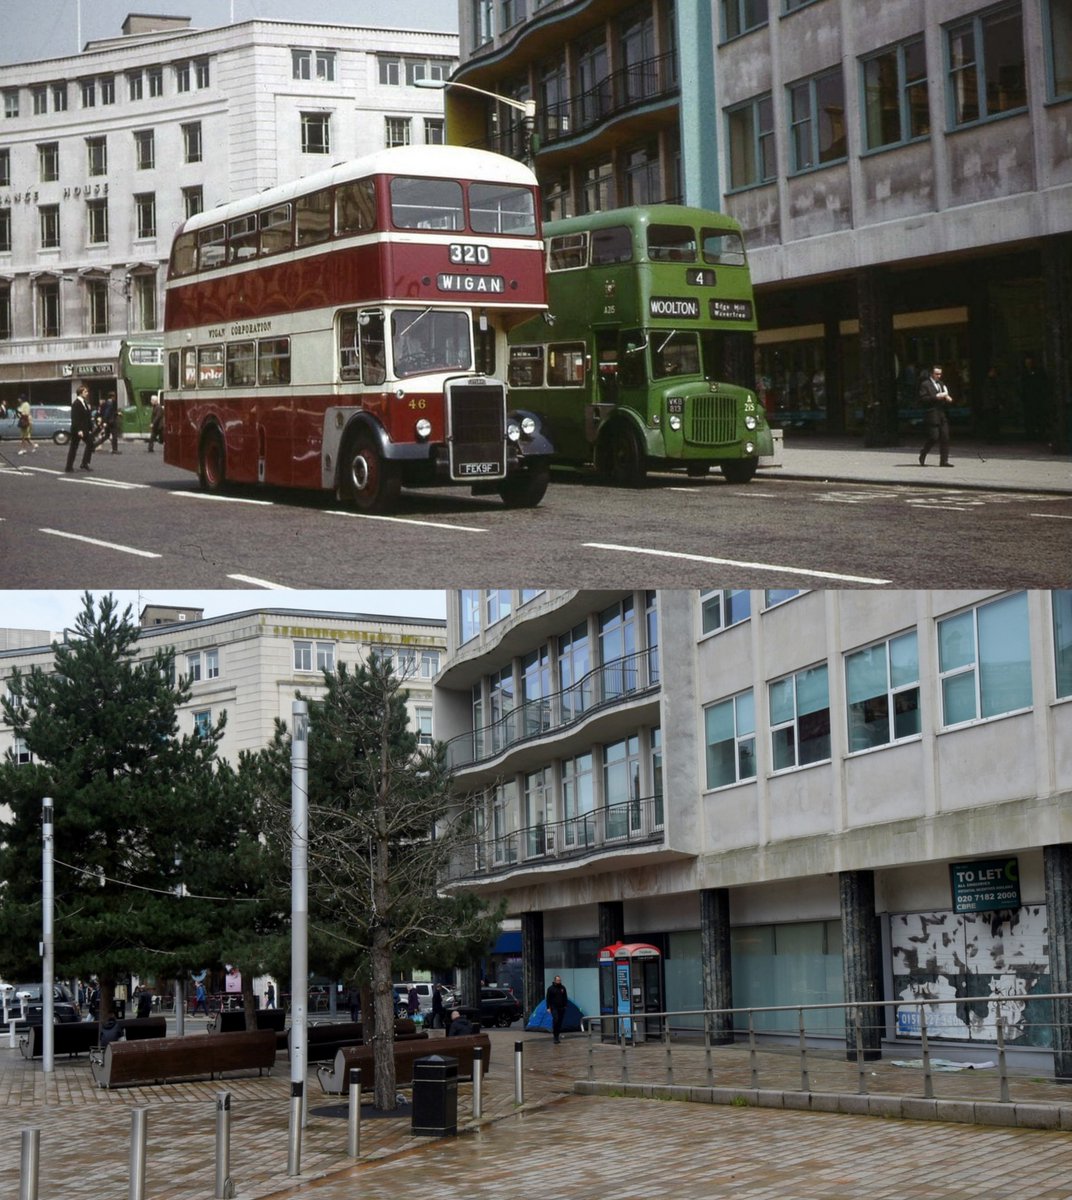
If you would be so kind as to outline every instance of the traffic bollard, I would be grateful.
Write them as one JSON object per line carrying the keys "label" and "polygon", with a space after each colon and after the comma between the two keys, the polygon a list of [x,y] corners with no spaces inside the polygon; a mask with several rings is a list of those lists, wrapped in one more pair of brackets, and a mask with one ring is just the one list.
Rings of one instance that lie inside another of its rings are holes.
{"label": "traffic bollard", "polygon": [[523,1057],[523,1043],[519,1041],[515,1043],[515,1105],[521,1106],[524,1102]]}
{"label": "traffic bollard", "polygon": [[129,1200],[144,1200],[146,1165],[147,1120],[148,1108],[143,1106],[132,1110],[132,1118],[130,1156]]}
{"label": "traffic bollard", "polygon": [[235,1192],[234,1184],[230,1174],[231,1094],[225,1091],[216,1094],[216,1159],[215,1200],[231,1200]]}
{"label": "traffic bollard", "polygon": [[352,1068],[349,1073],[349,1086],[348,1135],[347,1152],[350,1157],[357,1158],[360,1154],[360,1108],[361,1072],[359,1068]]}
{"label": "traffic bollard", "polygon": [[40,1128],[26,1128],[21,1131],[21,1155],[19,1200],[38,1200],[39,1161],[40,1155]]}
{"label": "traffic bollard", "polygon": [[288,1176],[296,1176],[300,1174],[301,1168],[302,1133],[303,1115],[303,1082],[291,1080],[291,1087],[288,1148],[288,1159],[287,1172]]}
{"label": "traffic bollard", "polygon": [[472,1079],[473,1119],[478,1121],[482,1115],[482,1091],[483,1069],[483,1047],[475,1047],[473,1051],[473,1075]]}
{"label": "traffic bollard", "polygon": [[17,1045],[16,1036],[16,1020],[13,1016],[8,1022],[9,1034],[9,1042],[10,1048],[14,1049]]}

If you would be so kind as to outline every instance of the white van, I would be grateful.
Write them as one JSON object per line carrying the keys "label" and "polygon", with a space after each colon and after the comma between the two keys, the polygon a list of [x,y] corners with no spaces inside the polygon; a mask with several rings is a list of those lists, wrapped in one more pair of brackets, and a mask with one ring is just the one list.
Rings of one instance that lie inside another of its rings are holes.
{"label": "white van", "polygon": [[[432,1009],[432,998],[434,983],[426,982],[402,981],[393,984],[395,999],[396,1015],[405,1015],[408,1011],[408,995],[411,988],[416,987],[420,999],[420,1010],[423,1015],[430,1014]],[[456,999],[453,991],[448,985],[442,984],[443,1007],[449,1012],[456,1003]]]}

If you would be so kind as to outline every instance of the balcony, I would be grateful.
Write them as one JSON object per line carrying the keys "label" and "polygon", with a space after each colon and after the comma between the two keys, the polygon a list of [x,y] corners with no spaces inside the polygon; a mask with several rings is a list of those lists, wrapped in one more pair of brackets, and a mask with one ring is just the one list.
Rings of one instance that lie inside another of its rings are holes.
{"label": "balcony", "polygon": [[579,724],[594,713],[657,690],[659,686],[658,648],[654,647],[614,660],[595,669],[565,690],[520,704],[494,722],[449,740],[446,744],[449,765],[454,769],[471,766],[495,757],[515,747]]}
{"label": "balcony", "polygon": [[663,796],[659,795],[608,804],[596,810],[557,821],[541,823],[498,835],[478,835],[450,872],[451,883],[508,873],[522,867],[561,864],[640,845],[662,844],[664,821]]}

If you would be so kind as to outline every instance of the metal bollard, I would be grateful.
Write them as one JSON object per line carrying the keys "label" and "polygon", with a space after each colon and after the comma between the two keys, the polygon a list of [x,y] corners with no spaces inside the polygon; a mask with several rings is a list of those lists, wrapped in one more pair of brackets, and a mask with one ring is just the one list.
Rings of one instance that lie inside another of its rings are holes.
{"label": "metal bollard", "polygon": [[349,1075],[349,1098],[347,1155],[354,1158],[360,1157],[360,1123],[361,1119],[360,1110],[361,1072],[359,1068],[351,1068]]}
{"label": "metal bollard", "polygon": [[479,1120],[482,1115],[482,1091],[483,1069],[483,1051],[481,1047],[475,1047],[473,1051],[472,1082],[473,1120]]}
{"label": "metal bollard", "polygon": [[144,1200],[145,1188],[147,1123],[148,1108],[143,1106],[132,1110],[132,1125],[131,1132],[129,1200]]}
{"label": "metal bollard", "polygon": [[19,1200],[38,1200],[40,1128],[26,1128],[21,1131],[21,1158]]}
{"label": "metal bollard", "polygon": [[302,1132],[303,1116],[303,1082],[292,1080],[290,1105],[287,1176],[295,1176],[300,1174]]}
{"label": "metal bollard", "polygon": [[235,1193],[234,1183],[230,1175],[231,1094],[225,1091],[216,1094],[216,1155],[215,1200],[231,1200]]}
{"label": "metal bollard", "polygon": [[515,1105],[521,1106],[524,1102],[523,1056],[523,1043],[519,1041],[515,1043]]}

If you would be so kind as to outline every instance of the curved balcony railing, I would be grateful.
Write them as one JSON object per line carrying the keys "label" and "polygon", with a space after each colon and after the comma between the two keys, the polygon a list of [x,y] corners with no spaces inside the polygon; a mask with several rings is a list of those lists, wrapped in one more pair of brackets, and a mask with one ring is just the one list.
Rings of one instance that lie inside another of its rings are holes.
{"label": "curved balcony railing", "polygon": [[598,709],[626,701],[659,686],[658,647],[656,647],[620,658],[596,668],[567,689],[519,704],[494,722],[453,738],[446,743],[449,766],[453,768],[468,766],[493,757],[518,744],[575,724]]}
{"label": "curved balcony railing", "polygon": [[620,849],[624,846],[662,841],[664,824],[663,798],[661,794],[607,804],[595,810],[558,821],[543,822],[497,835],[479,835],[461,852],[451,871],[451,880],[455,882],[504,872],[520,866],[565,861]]}

